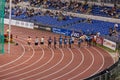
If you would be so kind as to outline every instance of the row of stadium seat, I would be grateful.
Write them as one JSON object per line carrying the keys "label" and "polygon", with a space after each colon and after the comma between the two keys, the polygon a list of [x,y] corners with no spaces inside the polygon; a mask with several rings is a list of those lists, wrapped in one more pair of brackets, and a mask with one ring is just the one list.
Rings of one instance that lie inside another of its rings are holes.
{"label": "row of stadium seat", "polygon": [[[94,33],[99,32],[104,35],[108,35],[109,34],[109,30],[110,28],[114,28],[114,24],[116,23],[104,22],[105,21],[92,20],[92,22],[91,23],[87,22],[87,19],[80,18],[68,16],[65,16],[66,19],[64,20],[58,20],[58,17],[60,16],[54,16],[56,15],[52,16],[48,15],[50,14],[42,15],[37,15],[27,16],[26,13],[27,11],[23,9],[19,9],[20,7],[16,8],[13,8],[12,11],[12,18],[17,19],[24,20],[37,23],[44,25],[47,25],[52,27],[65,28],[67,29],[80,31],[81,30],[85,33]],[[95,8],[95,12],[96,12],[100,13],[97,11],[100,11],[98,10],[103,8],[96,6],[93,8]],[[19,10],[22,12],[18,15],[14,14]],[[86,5],[85,7],[86,9],[88,5]],[[111,7],[107,7],[110,9],[111,9]],[[39,13],[42,14],[42,12]],[[8,15],[9,14],[5,15],[8,16]],[[118,30],[120,30],[119,28]],[[120,27],[120,24],[119,25]]]}
{"label": "row of stadium seat", "polygon": [[74,17],[75,18],[69,18],[65,20],[60,20],[62,21],[57,20],[57,17],[52,17],[48,15],[40,16],[36,15],[31,17],[27,17],[25,16],[27,15],[23,14],[18,16],[13,16],[13,18],[26,20],[27,21],[35,22],[39,23],[43,25],[47,25],[53,27],[64,28],[72,30],[76,30],[77,31],[81,30],[85,33],[89,33],[87,32],[94,33],[99,32],[104,35],[108,35],[109,33],[109,28],[114,28],[114,24],[116,23],[105,22],[105,21],[92,20],[92,23],[85,22],[86,19]]}

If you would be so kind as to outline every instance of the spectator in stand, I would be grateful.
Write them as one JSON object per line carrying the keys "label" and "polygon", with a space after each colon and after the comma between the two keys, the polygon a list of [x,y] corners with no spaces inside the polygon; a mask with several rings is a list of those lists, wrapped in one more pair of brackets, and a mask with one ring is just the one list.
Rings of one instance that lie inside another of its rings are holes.
{"label": "spectator in stand", "polygon": [[92,19],[88,18],[86,22],[91,23],[92,23]]}
{"label": "spectator in stand", "polygon": [[109,36],[112,36],[113,32],[113,29],[111,28],[109,28]]}
{"label": "spectator in stand", "polygon": [[118,28],[118,24],[116,24],[118,23],[114,24],[114,28]]}

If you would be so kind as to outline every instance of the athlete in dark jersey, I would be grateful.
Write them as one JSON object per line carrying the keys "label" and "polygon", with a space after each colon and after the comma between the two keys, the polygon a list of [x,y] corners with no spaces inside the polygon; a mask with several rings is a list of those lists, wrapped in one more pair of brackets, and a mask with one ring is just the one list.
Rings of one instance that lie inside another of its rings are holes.
{"label": "athlete in dark jersey", "polygon": [[67,37],[65,35],[64,42],[64,48],[68,47],[67,46]]}
{"label": "athlete in dark jersey", "polygon": [[63,40],[61,35],[59,38],[59,48],[62,48],[62,42]]}
{"label": "athlete in dark jersey", "polygon": [[48,47],[51,47],[52,40],[51,37],[49,37],[48,42]]}
{"label": "athlete in dark jersey", "polygon": [[56,37],[54,37],[54,47],[56,50],[56,46],[57,42]]}
{"label": "athlete in dark jersey", "polygon": [[71,36],[69,39],[69,48],[71,48],[72,40]]}

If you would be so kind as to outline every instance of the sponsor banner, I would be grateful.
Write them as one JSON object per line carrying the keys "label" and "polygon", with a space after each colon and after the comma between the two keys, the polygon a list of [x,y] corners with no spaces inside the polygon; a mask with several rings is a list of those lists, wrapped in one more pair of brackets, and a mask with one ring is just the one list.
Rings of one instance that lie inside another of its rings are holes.
{"label": "sponsor banner", "polygon": [[71,35],[72,37],[76,37],[79,38],[82,34],[81,33],[76,31],[72,31]]}
{"label": "sponsor banner", "polygon": [[47,30],[47,31],[51,31],[51,28],[49,27],[42,26],[38,26],[38,29]]}
{"label": "sponsor banner", "polygon": [[76,31],[73,31],[65,29],[56,28],[52,28],[52,32],[64,35],[66,36],[79,37],[81,36],[81,33]]}
{"label": "sponsor banner", "polygon": [[56,28],[52,28],[52,32],[59,34],[66,35],[67,36],[71,36],[72,31],[65,29]]}
{"label": "sponsor banner", "polygon": [[[11,25],[22,27],[32,29],[34,28],[34,23],[27,22],[16,20],[11,20]],[[4,19],[4,23],[7,24],[9,24],[9,19]]]}
{"label": "sponsor banner", "polygon": [[96,42],[98,44],[103,45],[103,38],[101,37],[97,37]]}
{"label": "sponsor banner", "polygon": [[34,25],[34,28],[38,29],[40,27],[38,25]]}
{"label": "sponsor banner", "polygon": [[106,39],[103,39],[103,45],[113,50],[116,50],[116,43]]}

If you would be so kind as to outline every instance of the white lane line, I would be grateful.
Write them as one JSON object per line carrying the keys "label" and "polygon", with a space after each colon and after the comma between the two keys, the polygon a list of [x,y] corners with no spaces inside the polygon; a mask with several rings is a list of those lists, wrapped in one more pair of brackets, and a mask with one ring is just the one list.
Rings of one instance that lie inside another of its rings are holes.
{"label": "white lane line", "polygon": [[[20,69],[7,73],[4,75],[0,75],[0,77],[9,75],[10,74],[20,71],[26,68],[27,67],[29,66],[27,66],[25,67]],[[28,60],[32,59],[35,53],[34,49],[33,48],[34,47],[29,46],[31,47],[33,51],[33,54],[32,55]],[[9,79],[10,78],[5,78],[5,80]]]}
{"label": "white lane line", "polygon": [[[44,72],[45,72],[55,67],[60,64],[63,60],[64,58],[64,54],[61,48],[60,50],[62,54],[62,57],[58,63],[50,68],[45,70]],[[54,74],[55,73],[57,73],[55,72],[53,73],[52,73],[46,76],[44,76],[40,78],[39,78],[35,80],[39,80],[45,78]],[[38,75],[42,74],[41,73],[41,72],[37,74]],[[42,71],[42,73],[43,73],[43,72]]]}
{"label": "white lane line", "polygon": [[[19,58],[20,60],[22,56],[23,57],[25,53],[25,49],[23,45],[21,43],[21,45],[23,49],[22,55],[16,59],[10,62],[0,66],[0,68],[7,66],[19,60]],[[1,70],[0,72],[2,72]]]}
{"label": "white lane line", "polygon": [[[44,58],[44,49],[43,51],[42,49],[43,53],[39,60],[34,63],[30,65],[20,69],[12,72],[9,74],[13,73],[18,72],[22,70],[26,69],[37,63],[43,58]],[[28,60],[32,59],[35,54],[35,51],[33,47],[31,47],[33,51],[33,55],[26,61],[24,62],[30,61]],[[14,77],[9,77],[4,80],[6,80],[17,76],[12,76]],[[22,62],[22,64],[23,64],[23,63]]]}
{"label": "white lane line", "polygon": [[[105,63],[105,60],[103,54],[95,48],[92,48],[99,53],[102,58],[102,64],[100,68],[95,72],[91,75],[92,76],[99,72],[103,67]],[[84,80],[86,78],[82,79]],[[89,77],[90,77],[91,76],[89,76]]]}
{"label": "white lane line", "polygon": [[[60,64],[63,60],[64,56],[64,54],[62,50],[60,48],[61,54],[62,52],[62,57],[59,62],[56,62],[58,63],[53,66],[39,73],[37,73],[28,77],[20,79],[23,80],[36,76],[48,71],[53,68]],[[50,76],[48,75],[44,77]]]}
{"label": "white lane line", "polygon": [[[54,57],[54,53],[55,54],[53,50],[50,48],[51,52],[52,50],[52,55],[51,59],[47,60],[49,61],[44,64],[36,68],[29,71],[19,75],[23,75],[29,73],[38,69],[46,65],[52,61]],[[34,75],[36,74],[29,76],[21,79],[19,80],[23,80],[28,78],[36,76]],[[44,51],[44,50],[43,49],[43,51]]]}
{"label": "white lane line", "polygon": [[[58,65],[62,60],[61,58],[61,61],[57,63],[57,64],[50,68],[45,70],[46,71],[42,71],[41,73],[45,72],[50,69]],[[40,68],[33,69],[35,70],[41,68],[43,66],[38,67]],[[26,77],[28,78],[36,75],[31,75],[33,76]],[[52,52],[54,51],[50,48]],[[64,54],[63,53],[63,55],[64,55]],[[30,70],[30,72],[31,72],[31,71]],[[25,77],[25,79],[26,79],[26,78]],[[23,79],[22,78],[22,80],[23,80]]]}
{"label": "white lane line", "polygon": [[112,55],[111,54],[111,53],[104,49],[100,47],[98,48],[100,48],[104,50],[104,51],[110,55],[114,63],[115,63],[115,61]]}
{"label": "white lane line", "polygon": [[75,68],[64,74],[56,78],[52,79],[53,80],[59,79],[60,78],[64,76],[69,74],[70,73],[71,73],[81,66],[83,64],[84,60],[84,56],[83,52],[82,52],[77,48],[76,48],[79,52],[81,56],[82,54],[82,61],[80,61],[79,65],[75,67]]}
{"label": "white lane line", "polygon": [[[21,65],[29,61],[31,59],[27,59],[27,60],[21,63],[16,65],[17,66],[10,67],[6,69],[1,70],[0,72],[3,72],[11,69]],[[24,54],[25,52],[25,47],[24,49]],[[19,41],[21,41],[20,39]],[[25,45],[24,44],[24,46],[25,46]]]}
{"label": "white lane line", "polygon": [[[28,71],[20,74],[18,75],[13,76],[5,79],[5,80],[18,77],[25,74],[29,73],[38,69],[41,67],[45,66],[46,65],[54,58],[54,54],[52,52],[52,56],[50,60],[44,64],[39,67]],[[38,61],[32,64],[21,69],[18,71],[23,70],[27,68],[32,66],[40,61],[40,58]],[[43,49],[42,51],[44,51]]]}
{"label": "white lane line", "polygon": [[74,55],[71,49],[69,49],[72,54],[72,59],[71,60],[67,65],[60,69],[55,72],[48,75],[40,78],[38,79],[35,80],[41,80],[47,77],[49,77],[49,76],[57,73],[68,67],[73,61],[74,59]]}
{"label": "white lane line", "polygon": [[[90,51],[86,48],[85,48],[90,54],[92,57],[92,62],[89,67],[88,65],[88,69],[87,67],[84,71],[81,72],[77,75],[73,77],[68,79],[69,80],[73,80],[71,79],[75,80],[73,79],[83,74],[91,68],[94,63],[95,59],[94,61],[94,56],[91,51]],[[81,80],[82,80],[82,79],[81,78]]]}

